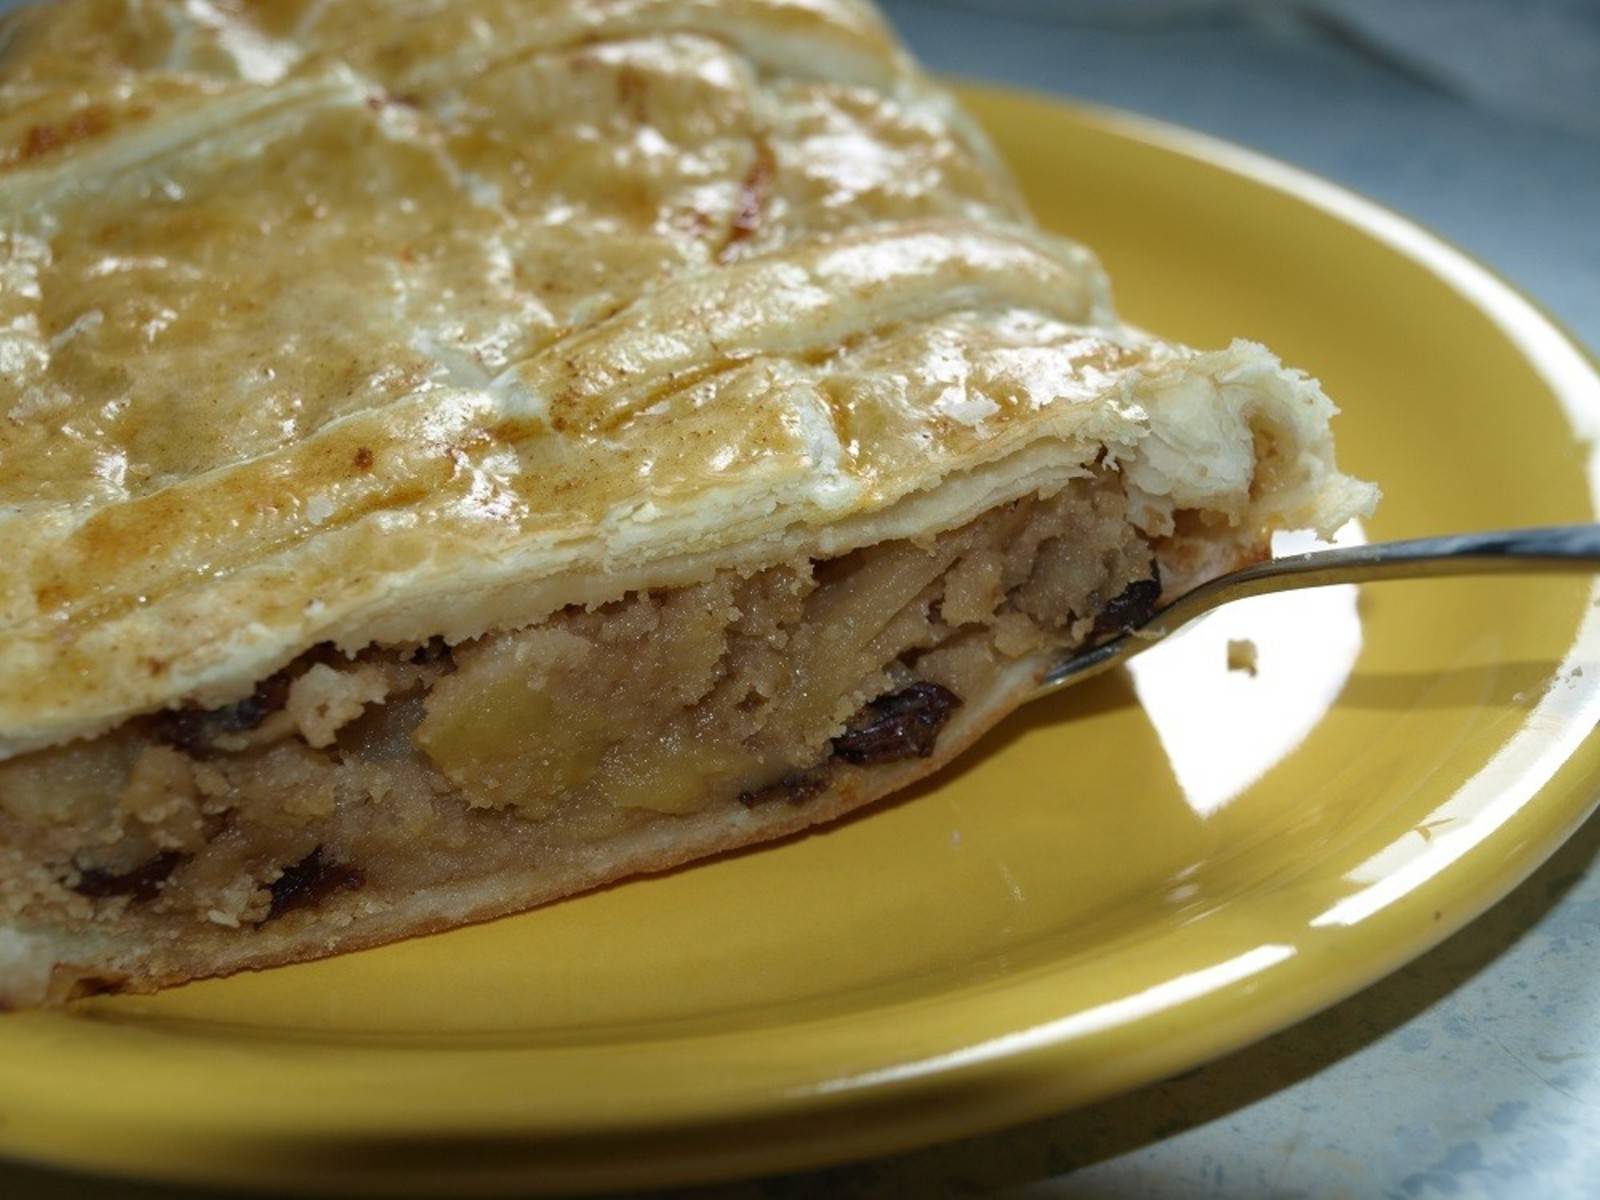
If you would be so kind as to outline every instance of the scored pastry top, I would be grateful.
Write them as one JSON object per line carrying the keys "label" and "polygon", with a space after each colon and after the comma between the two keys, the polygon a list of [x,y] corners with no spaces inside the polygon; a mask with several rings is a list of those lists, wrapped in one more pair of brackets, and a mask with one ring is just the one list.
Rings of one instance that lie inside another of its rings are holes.
{"label": "scored pastry top", "polygon": [[[1123,465],[1156,533],[1175,507],[1206,507],[1241,522],[1333,524],[1370,503],[1371,491],[1336,473],[1326,430],[1331,407],[1315,385],[1246,343],[1210,356],[1156,342],[1116,323],[1100,268],[1083,248],[1037,232],[981,134],[904,56],[871,8],[842,0],[273,2],[60,0],[0,20],[0,703],[0,755],[91,733],[164,704],[229,701],[311,644],[465,638],[641,588],[958,525],[991,505],[1064,481],[1105,452]],[[1263,428],[1282,469],[1271,488],[1251,487]]]}

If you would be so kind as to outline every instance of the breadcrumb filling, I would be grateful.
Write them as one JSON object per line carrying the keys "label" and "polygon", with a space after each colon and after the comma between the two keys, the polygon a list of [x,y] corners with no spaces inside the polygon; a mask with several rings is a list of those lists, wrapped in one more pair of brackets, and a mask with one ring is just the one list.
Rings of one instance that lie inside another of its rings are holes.
{"label": "breadcrumb filling", "polygon": [[1079,645],[1101,624],[1136,620],[1159,596],[1151,549],[1129,522],[1120,478],[1106,470],[1047,496],[1030,496],[928,540],[889,541],[828,561],[789,561],[746,576],[727,570],[696,586],[634,594],[595,610],[568,609],[534,626],[461,644],[373,647],[352,658],[320,646],[226,709],[174,711],[136,719],[103,737],[0,763],[0,913],[41,923],[67,916],[149,931],[203,923],[248,932],[272,921],[353,920],[423,889],[572,857],[615,833],[723,805],[802,804],[826,790],[834,773],[932,753],[943,725],[965,698],[983,696],[1010,662],[1048,647]]}

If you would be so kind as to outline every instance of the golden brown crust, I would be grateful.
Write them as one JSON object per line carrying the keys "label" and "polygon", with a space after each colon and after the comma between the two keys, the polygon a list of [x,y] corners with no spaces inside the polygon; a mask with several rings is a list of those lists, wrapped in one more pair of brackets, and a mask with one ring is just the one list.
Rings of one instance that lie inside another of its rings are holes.
{"label": "golden brown crust", "polygon": [[[839,552],[914,518],[926,532],[1039,485],[1023,456],[1040,451],[1060,480],[1109,446],[1161,508],[1186,503],[1248,508],[1252,428],[1274,423],[1304,478],[1249,519],[1325,521],[1362,505],[1332,468],[1322,394],[1250,347],[1210,361],[1131,333],[1114,322],[1099,269],[1087,251],[1033,231],[981,140],[856,3],[646,3],[264,4],[239,12],[68,0],[20,16],[0,61],[0,197],[13,217],[0,241],[0,322],[5,329],[0,435],[0,755],[90,734],[164,704],[231,701],[310,644],[468,636],[534,621],[552,608],[793,553]],[[1173,394],[1205,378],[1200,400]],[[1243,371],[1272,386],[1229,384]]]}

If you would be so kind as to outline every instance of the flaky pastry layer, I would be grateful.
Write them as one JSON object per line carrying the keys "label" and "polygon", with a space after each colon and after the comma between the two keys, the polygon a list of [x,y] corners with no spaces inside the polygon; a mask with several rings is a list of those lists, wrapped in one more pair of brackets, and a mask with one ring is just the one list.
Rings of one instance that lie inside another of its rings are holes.
{"label": "flaky pastry layer", "polygon": [[1369,506],[1375,493],[1337,473],[1326,426],[1333,409],[1316,385],[1247,342],[1207,355],[1159,342],[1119,325],[1092,255],[1034,228],[980,135],[898,49],[870,8],[840,0],[382,3],[206,5],[65,0],[8,19],[0,71],[0,517],[0,757],[101,732],[143,711],[231,702],[311,645],[463,639],[531,623],[554,611],[804,555],[827,557],[891,537],[926,536],[1108,460],[1125,470],[1142,529],[1160,537],[1183,508],[1221,514],[1247,543],[1276,525],[1332,526]]}

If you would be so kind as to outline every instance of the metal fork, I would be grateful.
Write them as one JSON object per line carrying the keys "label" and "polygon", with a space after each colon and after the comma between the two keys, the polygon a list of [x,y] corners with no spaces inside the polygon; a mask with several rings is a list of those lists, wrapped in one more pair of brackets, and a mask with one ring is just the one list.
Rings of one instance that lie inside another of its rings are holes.
{"label": "metal fork", "polygon": [[1273,559],[1217,578],[1184,593],[1140,623],[1055,665],[1040,680],[1039,693],[1051,692],[1097,675],[1151,646],[1204,613],[1235,600],[1303,588],[1385,580],[1502,573],[1567,573],[1600,569],[1600,524],[1573,525],[1441,536],[1329,549]]}

